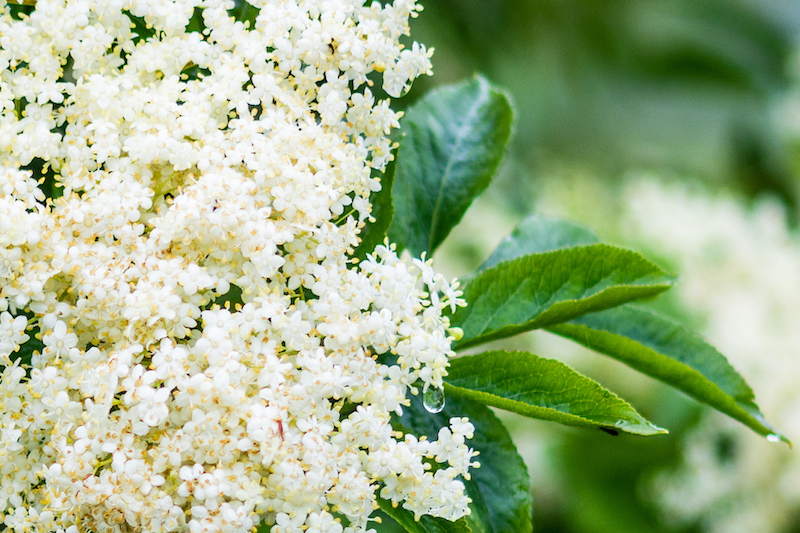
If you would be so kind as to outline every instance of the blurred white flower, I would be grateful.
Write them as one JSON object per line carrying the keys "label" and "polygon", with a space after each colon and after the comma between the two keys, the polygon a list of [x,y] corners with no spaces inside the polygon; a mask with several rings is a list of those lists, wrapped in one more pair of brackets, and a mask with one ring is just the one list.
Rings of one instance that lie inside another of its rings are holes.
{"label": "blurred white flower", "polygon": [[[800,237],[788,227],[782,207],[777,202],[762,200],[749,209],[738,199],[646,179],[632,182],[625,195],[626,212],[623,224],[637,241],[675,260],[682,279],[674,290],[684,306],[704,323],[703,333],[731,362],[753,388],[760,408],[779,429],[796,442],[800,437],[800,327]],[[800,511],[800,459],[783,444],[772,444],[719,413],[709,412],[685,440],[682,464],[676,470],[662,474],[654,488],[668,519],[688,523],[700,521],[707,532],[720,533],[790,531]]]}

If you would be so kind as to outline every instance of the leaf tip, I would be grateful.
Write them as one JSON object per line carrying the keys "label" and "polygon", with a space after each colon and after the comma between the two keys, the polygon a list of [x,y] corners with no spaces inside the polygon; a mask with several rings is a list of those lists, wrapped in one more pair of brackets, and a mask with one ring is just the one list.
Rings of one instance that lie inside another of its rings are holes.
{"label": "leaf tip", "polygon": [[793,444],[788,438],[781,434],[775,433],[771,433],[766,435],[766,439],[771,442],[777,443],[782,442],[786,443],[790,449],[793,449]]}
{"label": "leaf tip", "polygon": [[655,434],[661,435],[665,435],[669,434],[669,430],[665,428],[663,428],[650,424],[651,426],[656,432]]}

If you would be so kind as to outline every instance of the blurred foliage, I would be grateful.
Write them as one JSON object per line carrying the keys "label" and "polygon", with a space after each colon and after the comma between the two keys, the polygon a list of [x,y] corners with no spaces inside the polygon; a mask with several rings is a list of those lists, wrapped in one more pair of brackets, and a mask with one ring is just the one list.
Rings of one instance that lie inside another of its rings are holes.
{"label": "blurred foliage", "polygon": [[[511,92],[519,108],[512,166],[503,179],[507,191],[529,190],[530,178],[564,167],[579,167],[613,179],[629,168],[665,168],[713,182],[735,185],[751,195],[770,190],[794,204],[798,187],[791,182],[789,156],[775,132],[771,104],[788,86],[786,68],[800,21],[800,3],[783,0],[669,0],[582,0],[430,0],[412,28],[413,38],[437,49],[433,58],[435,77],[416,84],[409,101],[434,85],[460,80],[478,71]],[[523,196],[507,194],[520,211],[528,211],[531,205]]]}

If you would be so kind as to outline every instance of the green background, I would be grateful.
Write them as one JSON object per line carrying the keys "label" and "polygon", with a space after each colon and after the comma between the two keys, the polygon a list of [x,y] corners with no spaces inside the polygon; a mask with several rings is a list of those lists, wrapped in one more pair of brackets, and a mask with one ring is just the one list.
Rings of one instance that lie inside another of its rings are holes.
{"label": "green background", "polygon": [[[434,86],[460,81],[478,71],[509,92],[518,110],[513,144],[499,176],[485,194],[511,218],[519,219],[534,210],[546,185],[556,178],[566,190],[581,187],[581,178],[588,175],[604,184],[603,199],[613,202],[617,188],[630,171],[644,171],[703,182],[713,190],[731,190],[752,200],[763,195],[775,195],[785,203],[792,224],[796,224],[799,186],[796,141],[781,130],[782,103],[796,85],[796,44],[800,35],[800,2],[769,0],[606,0],[429,0],[412,27],[412,39],[434,48],[434,77],[418,80],[410,94],[394,104],[403,108]],[[645,417],[671,429],[669,436],[646,439],[623,435],[617,437],[504,415],[507,424],[517,434],[535,434],[537,450],[524,449],[530,443],[518,442],[523,458],[548,464],[531,468],[535,532],[702,532],[701,524],[676,525],[658,511],[648,492],[654,475],[678,463],[682,436],[699,418],[702,408],[684,396],[616,364],[587,365],[583,359],[565,360],[634,404]],[[456,275],[477,267],[489,252],[479,243],[455,232],[443,252],[445,262],[460,263]],[[720,463],[731,459],[737,451],[722,434],[717,444]],[[660,308],[691,324],[689,316],[667,300]],[[502,344],[505,349],[530,349],[530,338]],[[613,218],[614,207],[610,204],[607,217]]]}

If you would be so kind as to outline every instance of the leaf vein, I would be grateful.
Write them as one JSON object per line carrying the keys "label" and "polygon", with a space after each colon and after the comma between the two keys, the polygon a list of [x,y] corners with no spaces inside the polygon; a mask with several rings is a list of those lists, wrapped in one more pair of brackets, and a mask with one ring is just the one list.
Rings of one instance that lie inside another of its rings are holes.
{"label": "leaf vein", "polygon": [[448,175],[452,169],[453,163],[457,158],[458,150],[471,131],[469,124],[477,115],[479,108],[483,105],[483,101],[479,101],[470,109],[468,115],[458,129],[458,133],[456,136],[456,141],[452,150],[452,155],[449,159],[442,175],[437,198],[431,217],[431,230],[428,237],[428,250],[433,251],[434,231],[438,223],[439,214],[444,196],[444,190],[445,186],[448,181]]}

